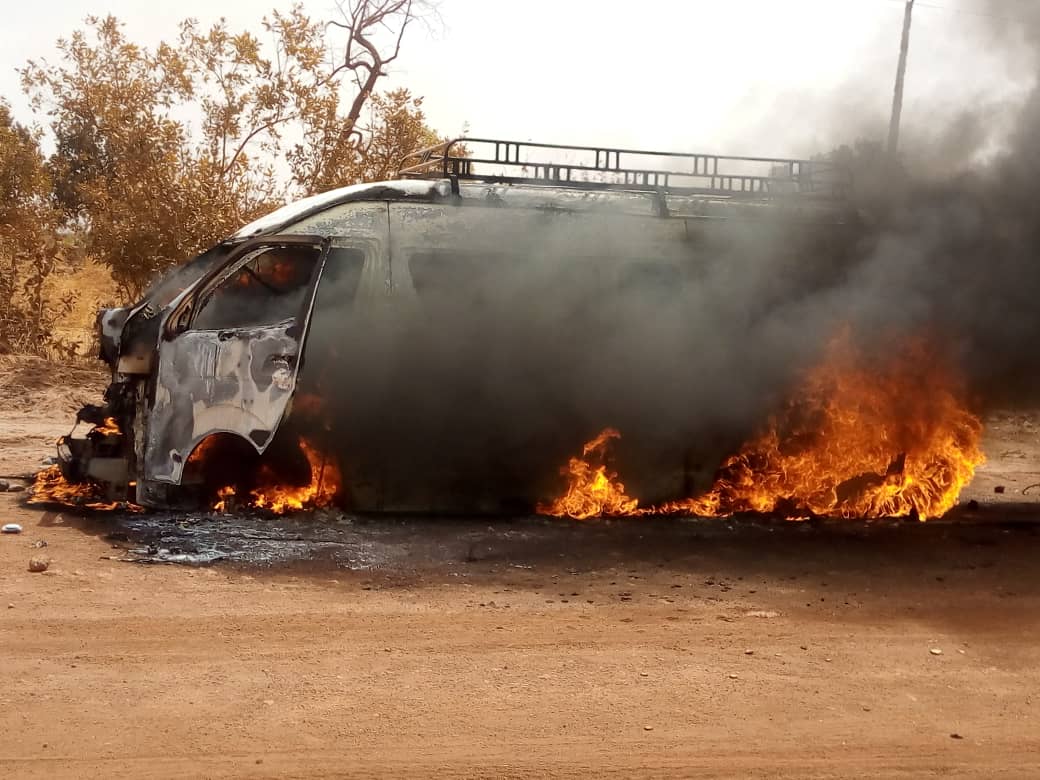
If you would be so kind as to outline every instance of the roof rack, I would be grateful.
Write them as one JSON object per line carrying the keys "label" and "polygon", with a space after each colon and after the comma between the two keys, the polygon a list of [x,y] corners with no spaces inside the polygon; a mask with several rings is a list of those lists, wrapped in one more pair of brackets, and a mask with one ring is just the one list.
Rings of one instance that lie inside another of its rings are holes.
{"label": "roof rack", "polygon": [[445,178],[493,183],[540,185],[599,190],[647,191],[672,194],[708,195],[728,198],[765,199],[790,196],[842,199],[847,196],[851,185],[851,174],[847,169],[826,161],[710,155],[510,141],[494,139],[459,138],[412,152],[402,160],[398,175],[407,178]]}

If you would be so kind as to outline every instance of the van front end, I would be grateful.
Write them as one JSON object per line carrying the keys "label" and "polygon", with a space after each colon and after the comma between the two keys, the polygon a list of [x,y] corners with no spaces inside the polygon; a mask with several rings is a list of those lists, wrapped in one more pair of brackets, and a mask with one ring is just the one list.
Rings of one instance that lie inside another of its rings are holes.
{"label": "van front end", "polygon": [[102,310],[97,319],[98,336],[100,347],[98,356],[112,371],[112,380],[105,392],[102,404],[87,404],[78,410],[72,430],[57,441],[57,465],[61,476],[71,489],[110,503],[132,503],[136,501],[137,468],[139,447],[144,435],[140,432],[147,374],[121,373],[119,347],[121,332],[131,310],[124,308]]}

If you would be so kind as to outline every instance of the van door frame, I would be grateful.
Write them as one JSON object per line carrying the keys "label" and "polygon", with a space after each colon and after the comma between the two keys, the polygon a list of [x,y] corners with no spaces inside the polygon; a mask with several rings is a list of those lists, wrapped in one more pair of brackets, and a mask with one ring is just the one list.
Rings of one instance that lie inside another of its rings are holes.
{"label": "van door frame", "polygon": [[[180,484],[185,463],[196,447],[209,436],[226,432],[247,441],[261,455],[271,443],[294,393],[318,286],[332,242],[327,236],[272,235],[243,242],[220,267],[207,274],[176,304],[164,321],[159,342],[152,398],[146,427],[143,483]],[[293,247],[314,247],[320,252],[299,311],[293,318],[259,325],[205,330],[191,328],[209,293],[228,281],[258,248]]]}

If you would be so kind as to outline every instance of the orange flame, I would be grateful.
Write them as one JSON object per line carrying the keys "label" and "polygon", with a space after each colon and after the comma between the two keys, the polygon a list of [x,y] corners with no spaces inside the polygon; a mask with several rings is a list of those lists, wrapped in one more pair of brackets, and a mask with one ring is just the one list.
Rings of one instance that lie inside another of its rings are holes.
{"label": "orange flame", "polygon": [[[626,496],[623,484],[617,480],[617,473],[609,472],[604,464],[593,466],[581,458],[571,458],[567,467],[561,470],[562,474],[568,477],[569,484],[566,494],[549,505],[538,505],[538,513],[561,517],[569,517],[582,520],[600,516],[621,516],[635,514],[639,501]],[[612,440],[620,438],[620,433],[609,427],[583,447],[583,459],[592,456],[601,462],[605,456],[608,443]]]}
{"label": "orange flame", "polygon": [[226,486],[219,489],[217,493],[218,497],[218,501],[214,503],[213,508],[215,511],[222,512],[228,511],[230,499],[235,498],[235,489],[230,486]]}
{"label": "orange flame", "polygon": [[82,507],[100,511],[110,511],[119,508],[119,503],[105,501],[98,488],[95,484],[87,482],[77,484],[68,482],[56,464],[37,472],[27,504],[60,504],[72,507]]}
{"label": "orange flame", "polygon": [[715,514],[757,512],[834,517],[940,517],[952,508],[984,458],[980,448],[982,422],[967,408],[951,370],[932,356],[924,343],[916,341],[901,352],[890,354],[880,367],[865,361],[844,335],[833,341],[822,364],[807,374],[795,400],[771,420],[766,431],[723,464],[714,488],[691,507],[675,507],[671,510],[702,510],[704,502],[718,505]]}
{"label": "orange flame", "polygon": [[[310,466],[310,482],[303,486],[284,485],[270,467],[265,465],[260,468],[260,486],[250,491],[249,506],[279,514],[306,509],[323,508],[331,505],[342,485],[341,475],[334,461],[326,458],[301,437],[299,444]],[[221,512],[226,512],[236,494],[234,487],[229,485],[218,490],[218,501],[214,503],[213,510]]]}
{"label": "orange flame", "polygon": [[[794,399],[771,419],[765,431],[724,462],[710,491],[698,497],[639,511],[636,501],[628,498],[627,510],[600,512],[614,514],[684,513],[705,516],[727,516],[742,512],[773,513],[796,519],[812,516],[848,518],[916,517],[922,520],[941,516],[952,508],[984,458],[980,448],[982,423],[966,406],[952,372],[934,358],[920,341],[888,357],[882,365],[866,362],[844,334],[832,343],[822,364],[807,373]],[[596,486],[594,481],[572,479],[566,496],[551,505],[546,513],[584,518],[597,514],[597,504],[587,497]],[[577,476],[591,468],[583,460],[572,459],[569,472]]]}
{"label": "orange flame", "polygon": [[[142,511],[141,507],[130,502],[113,502],[106,500],[99,485],[93,482],[71,483],[67,481],[57,465],[52,465],[36,473],[27,504],[60,504],[72,507],[87,508],[97,511],[111,511],[121,508],[132,511]],[[101,425],[95,425],[87,436],[119,436],[123,433],[114,417],[107,417]]]}
{"label": "orange flame", "polygon": [[107,417],[102,425],[95,426],[91,432],[103,435],[121,435],[121,431],[116,420],[112,417]]}
{"label": "orange flame", "polygon": [[186,462],[187,465],[197,465],[206,462],[213,454],[217,449],[219,445],[219,440],[218,436],[210,436],[201,441],[190,454]]}

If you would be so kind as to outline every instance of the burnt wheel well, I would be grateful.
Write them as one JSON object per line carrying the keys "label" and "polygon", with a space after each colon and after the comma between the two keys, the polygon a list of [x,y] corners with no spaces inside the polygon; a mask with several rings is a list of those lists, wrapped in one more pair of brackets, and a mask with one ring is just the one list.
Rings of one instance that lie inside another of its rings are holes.
{"label": "burnt wheel well", "polygon": [[243,495],[263,481],[270,481],[272,477],[286,484],[307,484],[310,477],[309,463],[295,436],[278,434],[263,454],[258,453],[250,441],[234,433],[218,432],[205,437],[195,447],[185,463],[181,486],[196,491],[208,503],[222,487],[232,486]]}
{"label": "burnt wheel well", "polygon": [[194,486],[201,489],[204,494],[215,493],[221,486],[241,482],[244,477],[255,473],[259,467],[261,456],[249,441],[236,434],[225,432],[218,432],[207,436],[198,442],[186,460],[181,484],[185,486]]}

